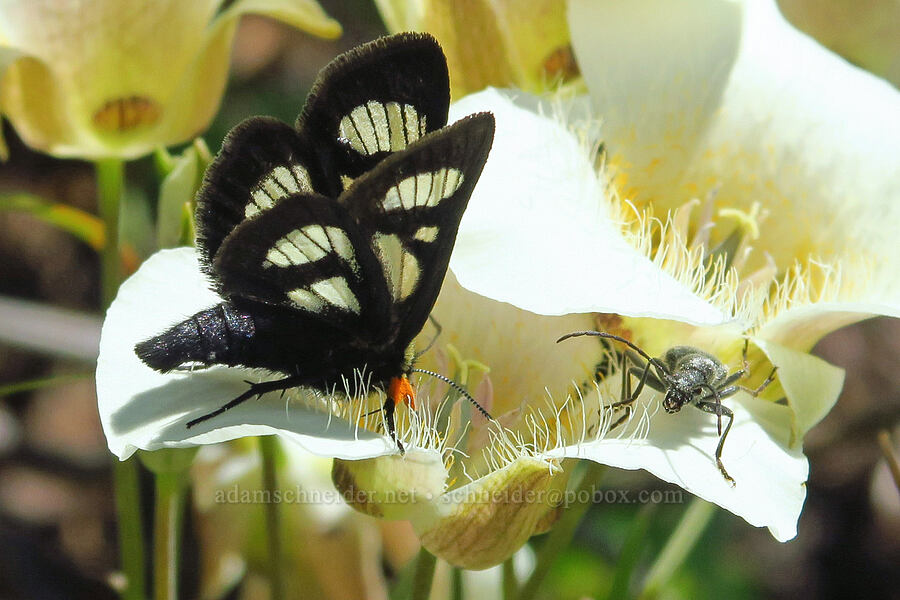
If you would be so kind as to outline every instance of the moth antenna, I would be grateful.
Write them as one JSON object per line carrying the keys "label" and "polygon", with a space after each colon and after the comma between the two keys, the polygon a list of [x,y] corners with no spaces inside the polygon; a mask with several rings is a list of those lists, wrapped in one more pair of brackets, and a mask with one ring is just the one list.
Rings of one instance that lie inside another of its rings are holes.
{"label": "moth antenna", "polygon": [[454,380],[435,372],[429,370],[414,368],[410,371],[429,375],[438,379],[446,383],[452,387],[462,395],[468,399],[481,414],[489,420],[493,420],[493,418],[468,392]]}

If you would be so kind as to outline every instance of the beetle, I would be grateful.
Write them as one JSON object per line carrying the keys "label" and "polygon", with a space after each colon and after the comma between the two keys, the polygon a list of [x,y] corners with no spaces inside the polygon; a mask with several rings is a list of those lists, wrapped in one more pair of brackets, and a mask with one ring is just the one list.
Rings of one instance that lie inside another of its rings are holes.
{"label": "beetle", "polygon": [[[734,487],[735,481],[728,473],[721,459],[724,443],[733,423],[734,415],[732,410],[722,404],[722,400],[743,391],[756,398],[774,379],[777,367],[773,368],[766,380],[754,390],[736,383],[750,373],[747,355],[749,342],[745,337],[742,355],[742,368],[730,374],[727,367],[716,357],[700,349],[689,346],[675,346],[669,349],[659,358],[652,357],[631,341],[617,335],[600,331],[580,331],[567,334],[558,339],[557,343],[573,337],[594,336],[621,342],[630,348],[622,355],[620,366],[623,378],[620,400],[610,405],[611,410],[622,408],[627,412],[609,427],[610,431],[625,422],[632,412],[632,404],[640,395],[645,385],[665,395],[661,405],[668,414],[678,413],[684,405],[691,405],[705,412],[716,415],[719,440],[715,453],[716,465],[725,479]],[[632,393],[631,389],[631,376],[637,377],[640,381]],[[722,417],[727,417],[728,422],[723,431]],[[635,365],[628,369],[627,360]]]}

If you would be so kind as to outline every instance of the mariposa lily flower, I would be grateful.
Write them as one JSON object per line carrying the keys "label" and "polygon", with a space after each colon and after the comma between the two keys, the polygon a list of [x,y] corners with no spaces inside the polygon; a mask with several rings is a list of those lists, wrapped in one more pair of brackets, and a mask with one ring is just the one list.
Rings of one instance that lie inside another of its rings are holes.
{"label": "mariposa lily flower", "polygon": [[238,0],[223,8],[222,1],[176,2],[169,0],[150,3],[130,0],[74,0],[65,2],[23,0],[0,4],[0,110],[30,147],[61,157],[132,159],[158,147],[187,141],[205,129],[217,110],[226,81],[231,44],[240,16],[249,13],[266,15],[321,37],[338,37],[341,27],[327,16],[315,0],[276,0],[262,3],[249,0]]}
{"label": "mariposa lily flower", "polygon": [[[459,111],[492,110],[498,120],[494,149],[462,225],[451,267],[466,290],[540,314],[603,313],[591,327],[625,335],[655,357],[674,345],[696,346],[718,357],[734,371],[741,367],[741,349],[747,337],[752,376],[739,382],[753,390],[776,365],[776,381],[757,398],[743,392],[725,401],[735,414],[722,459],[737,483],[732,487],[718,471],[713,457],[719,439],[715,416],[688,408],[673,416],[660,409],[661,395],[648,394],[628,422],[610,431],[620,415],[608,406],[620,398],[621,375],[607,377],[598,388],[557,397],[535,438],[555,440],[546,455],[585,458],[629,469],[643,468],[769,529],[779,541],[795,537],[809,467],[802,453],[802,436],[834,405],[843,382],[843,372],[808,353],[816,341],[831,330],[873,315],[900,316],[900,295],[892,231],[900,220],[900,191],[893,164],[900,138],[900,95],[887,84],[847,64],[789,26],[770,2],[735,3],[709,0],[674,6],[650,2],[570,2],[568,10],[573,44],[590,96],[549,105],[524,94],[489,91],[464,98]],[[489,365],[494,379],[499,370],[474,340],[455,340],[458,350]],[[595,346],[595,363],[603,364],[608,347],[583,338],[563,343]],[[599,171],[585,148],[602,142],[604,160]],[[500,337],[521,327],[496,319],[491,333]],[[438,318],[451,330],[459,325],[448,311]],[[495,381],[495,398],[516,397]]]}
{"label": "mariposa lily flower", "polygon": [[[349,402],[311,396],[263,397],[187,430],[184,423],[242,392],[260,374],[220,368],[161,376],[143,365],[132,352],[135,343],[218,301],[200,273],[193,249],[168,250],[155,255],[124,285],[106,317],[98,366],[100,412],[112,451],[122,458],[139,448],[197,445],[247,435],[277,433],[320,455],[337,457],[333,480],[364,513],[411,520],[426,547],[457,565],[481,569],[504,560],[532,534],[551,526],[571,459],[586,459],[630,469],[643,468],[768,529],[781,541],[795,536],[809,466],[800,446],[805,432],[827,412],[839,394],[843,373],[807,352],[827,332],[868,315],[900,313],[887,223],[897,223],[897,189],[886,157],[896,156],[898,92],[831,55],[783,23],[773,4],[708,1],[679,7],[678,20],[645,3],[571,3],[569,28],[591,95],[570,104],[492,90],[467,97],[453,108],[456,115],[490,109],[498,120],[494,147],[462,223],[448,276],[433,314],[444,331],[420,364],[460,378],[497,420],[485,423],[462,401],[443,405],[444,390],[420,391],[418,412],[399,411],[398,427],[408,453],[403,458],[378,426],[378,399],[363,400],[364,382],[348,382]],[[721,457],[737,485],[723,479],[714,459],[718,438],[715,416],[686,407],[676,416],[659,411],[660,395],[648,392],[637,401],[631,418],[613,430],[621,381],[614,350],[588,338],[554,343],[565,332],[597,328],[621,333],[656,356],[676,343],[698,346],[738,370],[745,338],[749,340],[747,387],[753,388],[777,365],[776,381],[757,399],[742,392],[726,400],[735,417]],[[465,373],[473,360],[491,369],[481,380]],[[594,37],[616,46],[611,60]],[[716,35],[683,34],[688,25]],[[649,64],[663,81],[641,75]],[[590,151],[602,142],[605,163]],[[420,343],[424,347],[435,333],[425,330]],[[593,38],[580,36],[594,22]]]}
{"label": "mariposa lily flower", "polygon": [[[572,54],[563,0],[529,0],[525,2],[510,2],[506,0],[478,0],[467,2],[448,0],[376,0],[376,4],[389,30],[394,33],[405,31],[425,31],[435,36],[440,42],[447,57],[453,98],[458,98],[489,86],[511,86],[534,92],[540,92],[578,79],[577,67]],[[472,40],[479,40],[474,46]]]}
{"label": "mariposa lily flower", "polygon": [[[217,408],[246,389],[246,381],[268,376],[251,370],[223,367],[161,374],[147,367],[134,353],[134,345],[176,321],[221,301],[211,290],[193,248],[178,248],[155,253],[122,285],[107,314],[102,333],[97,371],[98,407],[110,450],[122,460],[141,449],[188,447],[255,435],[276,434],[319,456],[345,459],[336,465],[334,477],[348,502],[368,514],[412,521],[425,546],[454,564],[480,570],[500,563],[518,550],[531,535],[545,530],[554,521],[568,474],[560,458],[539,456],[519,443],[515,436],[485,420],[467,416],[467,402],[459,401],[449,410],[443,400],[445,394],[420,385],[417,412],[398,412],[398,434],[408,452],[398,457],[396,442],[386,435],[380,407],[384,400],[383,391],[367,389],[364,374],[333,395],[326,396],[291,392],[283,398],[274,393],[245,403],[189,429],[186,422]],[[552,358],[529,357],[540,373],[568,373],[583,378],[587,358],[594,350],[572,346]],[[582,314],[571,317],[536,318],[572,328],[584,327],[591,321]],[[451,534],[464,522],[472,525],[466,544]],[[465,298],[453,301],[454,285],[448,280],[448,304],[466,310]],[[446,331],[446,342],[470,337],[473,330]],[[492,406],[489,388],[477,393],[484,405]],[[479,321],[466,324],[470,327],[489,323],[490,313],[482,312]],[[500,349],[500,339],[485,346],[491,352]],[[516,356],[509,354],[508,370],[512,371]],[[534,389],[533,398],[540,401],[542,391]],[[519,524],[516,528],[502,526],[511,520]],[[422,333],[423,346],[432,332]],[[437,367],[449,373],[446,363]]]}

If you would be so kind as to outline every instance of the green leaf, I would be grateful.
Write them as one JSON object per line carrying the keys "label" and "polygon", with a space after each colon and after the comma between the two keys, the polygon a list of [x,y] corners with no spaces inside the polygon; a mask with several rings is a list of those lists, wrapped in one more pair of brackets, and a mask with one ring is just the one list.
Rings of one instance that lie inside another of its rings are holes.
{"label": "green leaf", "polygon": [[0,397],[4,397],[12,394],[65,384],[72,382],[90,378],[93,374],[91,371],[84,373],[78,373],[59,375],[43,378],[17,382],[0,386]]}
{"label": "green leaf", "polygon": [[175,159],[172,167],[161,183],[157,219],[157,242],[160,249],[180,246],[184,244],[184,220],[185,206],[190,208],[197,190],[199,177],[197,172],[202,173],[199,167],[200,158],[196,146],[191,145],[179,157]]}
{"label": "green leaf", "polygon": [[104,248],[106,238],[104,223],[94,215],[68,205],[51,201],[32,194],[18,193],[19,194],[0,195],[0,211],[21,212],[29,214],[47,223],[70,233],[96,250]]}

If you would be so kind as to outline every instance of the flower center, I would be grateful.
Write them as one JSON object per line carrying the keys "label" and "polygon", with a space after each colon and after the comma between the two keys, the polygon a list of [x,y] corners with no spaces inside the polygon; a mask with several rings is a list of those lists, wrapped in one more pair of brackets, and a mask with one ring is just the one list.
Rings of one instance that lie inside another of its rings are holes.
{"label": "flower center", "polygon": [[134,95],[112,99],[106,102],[93,114],[92,121],[97,128],[106,133],[127,133],[139,128],[150,126],[158,122],[162,115],[162,106],[150,97]]}

